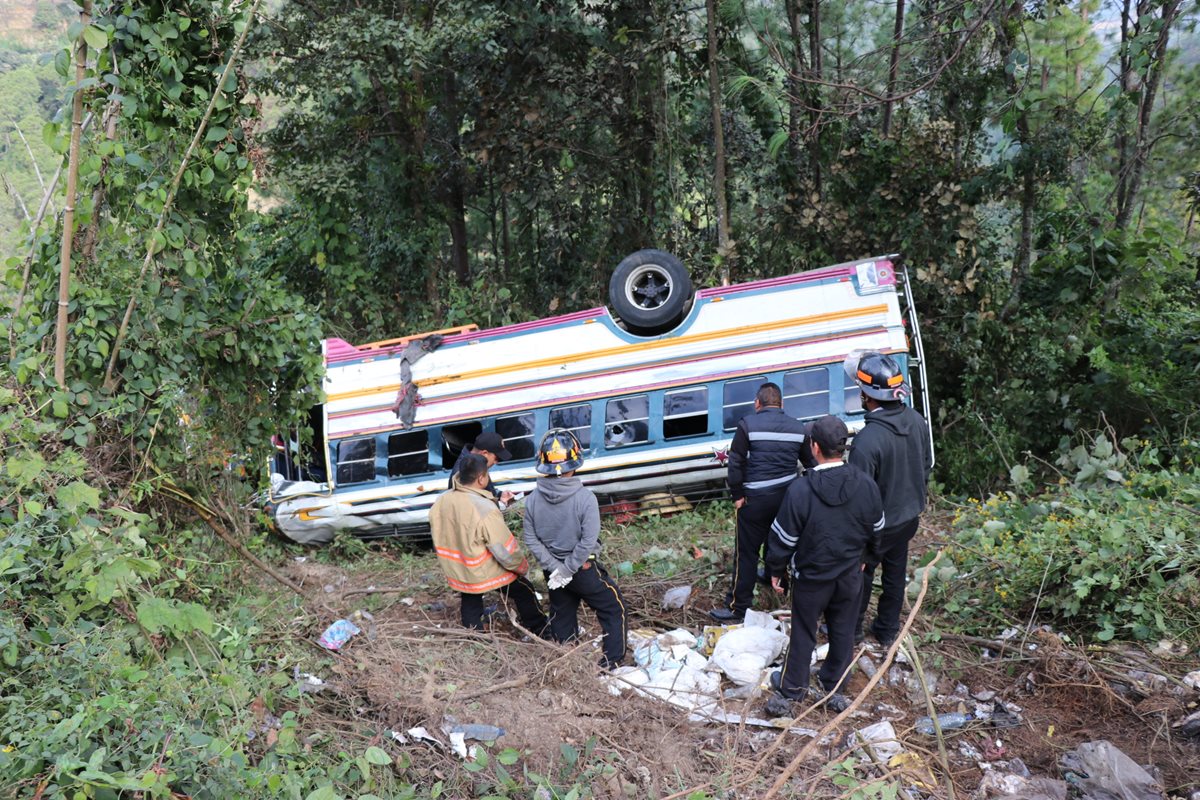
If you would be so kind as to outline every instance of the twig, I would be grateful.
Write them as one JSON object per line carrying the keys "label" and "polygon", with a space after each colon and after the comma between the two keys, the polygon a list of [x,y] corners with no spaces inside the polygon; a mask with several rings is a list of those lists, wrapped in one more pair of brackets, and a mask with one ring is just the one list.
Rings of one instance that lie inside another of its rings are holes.
{"label": "twig", "polygon": [[360,595],[392,593],[404,593],[412,591],[412,587],[385,587],[381,588],[372,588],[352,590],[342,593],[341,597],[343,600],[350,597]]}
{"label": "twig", "polygon": [[[452,699],[467,700],[494,693],[525,686],[533,680],[535,673],[529,672],[515,679],[467,693],[455,695]],[[543,674],[556,664],[573,656],[585,647],[590,644],[592,640],[586,640],[580,642],[566,652],[546,664],[539,674]]]}
{"label": "twig", "polygon": [[[214,511],[173,484],[168,483],[157,487],[157,491],[181,504],[193,509],[220,538],[258,568],[284,586],[290,589],[307,602],[309,599],[298,585],[268,565],[252,553],[219,522]],[[322,602],[318,602],[321,609],[335,617],[339,616],[337,612]]]}
{"label": "twig", "polygon": [[954,786],[945,744],[945,740],[933,701],[925,676],[917,648],[907,641],[903,648],[911,661],[925,697],[926,705],[936,736],[938,748],[939,760],[944,773],[947,791],[950,800],[955,800]]}

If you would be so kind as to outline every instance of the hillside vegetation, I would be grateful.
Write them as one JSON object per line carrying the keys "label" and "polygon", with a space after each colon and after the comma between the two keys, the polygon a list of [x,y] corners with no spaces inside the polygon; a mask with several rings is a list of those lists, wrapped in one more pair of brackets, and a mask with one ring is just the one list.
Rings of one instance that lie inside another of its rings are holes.
{"label": "hillside vegetation", "polygon": [[[1086,741],[1101,724],[1142,760],[1162,759],[1170,787],[1183,793],[1200,769],[1174,731],[1193,694],[1147,691],[1128,664],[1174,688],[1195,663],[1198,478],[1194,390],[1200,374],[1200,176],[1196,162],[1200,69],[1195,53],[1196,7],[1179,2],[1002,4],[637,0],[449,0],[437,4],[331,0],[37,3],[2,0],[0,18],[0,225],[4,309],[0,401],[0,797],[176,798],[581,797],[764,797],[794,735],[697,726],[650,702],[610,705],[579,652],[456,630],[432,555],[346,539],[327,552],[290,550],[269,532],[256,493],[271,434],[298,420],[318,397],[322,336],[361,341],[473,322],[484,327],[600,305],[612,264],[648,245],[680,254],[698,286],[768,277],[887,252],[902,252],[913,278],[930,368],[939,464],[918,567],[944,549],[910,644],[943,677],[990,681],[1030,710],[1012,746],[1048,770],[1061,742]],[[723,590],[732,519],[721,504],[669,520],[612,528],[605,535],[643,627],[699,626]],[[484,713],[513,714],[513,742],[471,762],[388,733]],[[900,779],[842,755],[788,784],[793,796],[896,795]],[[336,656],[312,643],[329,622],[362,609],[378,611],[379,628]],[[694,584],[696,605],[667,614],[657,600],[670,582]],[[978,767],[941,760],[940,779],[979,782]],[[1035,652],[994,641],[1008,627],[1045,646]],[[489,681],[510,682],[517,700],[479,699]],[[555,748],[536,737],[542,708],[555,720]],[[344,595],[341,582],[394,589],[379,596]],[[873,714],[905,692],[890,684],[871,698]]]}

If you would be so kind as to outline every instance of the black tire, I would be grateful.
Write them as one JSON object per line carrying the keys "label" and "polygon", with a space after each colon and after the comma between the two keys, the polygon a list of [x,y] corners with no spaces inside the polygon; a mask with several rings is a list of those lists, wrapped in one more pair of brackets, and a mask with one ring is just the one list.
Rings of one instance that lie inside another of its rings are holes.
{"label": "black tire", "polygon": [[672,328],[679,322],[692,295],[692,285],[686,268],[677,257],[658,249],[644,249],[631,254],[618,264],[610,279],[609,298],[611,307],[632,332],[645,335],[663,332]]}

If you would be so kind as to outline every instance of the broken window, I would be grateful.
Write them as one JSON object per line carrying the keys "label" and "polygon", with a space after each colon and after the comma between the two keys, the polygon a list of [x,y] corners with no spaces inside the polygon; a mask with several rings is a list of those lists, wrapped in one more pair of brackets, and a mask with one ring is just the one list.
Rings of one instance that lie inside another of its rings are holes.
{"label": "broken window", "polygon": [[369,481],[375,479],[375,439],[371,437],[339,442],[337,448],[337,468],[336,475],[338,484],[342,485]]}
{"label": "broken window", "polygon": [[605,430],[605,447],[610,449],[645,443],[649,441],[649,396],[643,394],[608,401],[606,405]]}
{"label": "broken window", "polygon": [[535,418],[533,412],[517,415],[497,418],[495,424],[495,431],[503,440],[504,447],[510,452],[514,461],[526,460],[534,458],[536,445],[533,439],[535,431]]}
{"label": "broken window", "polygon": [[549,424],[551,428],[564,428],[570,430],[577,438],[582,448],[586,450],[590,445],[591,404],[586,404],[576,405],[551,409],[549,415]]}
{"label": "broken window", "polygon": [[663,431],[664,439],[675,439],[708,433],[708,400],[707,387],[701,386],[664,393]]}
{"label": "broken window", "polygon": [[829,413],[828,384],[828,369],[821,367],[790,372],[784,375],[782,391],[784,412],[799,420],[815,418]]}
{"label": "broken window", "polygon": [[391,434],[388,439],[388,477],[394,477],[422,473],[430,471],[428,452],[428,432],[423,430]]}
{"label": "broken window", "polygon": [[723,429],[728,430],[733,430],[742,417],[753,412],[755,396],[759,387],[768,380],[764,375],[747,379],[727,381],[724,386],[723,411]]}
{"label": "broken window", "polygon": [[482,423],[475,421],[442,426],[442,465],[444,469],[449,470],[453,468],[463,448],[472,444],[483,429]]}

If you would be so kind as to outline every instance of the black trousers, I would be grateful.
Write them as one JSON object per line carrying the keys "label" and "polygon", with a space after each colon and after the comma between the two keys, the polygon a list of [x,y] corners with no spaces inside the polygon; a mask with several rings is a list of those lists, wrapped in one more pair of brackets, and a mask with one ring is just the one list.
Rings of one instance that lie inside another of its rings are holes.
{"label": "black trousers", "polygon": [[[753,605],[754,591],[758,576],[758,565],[763,556],[769,532],[786,492],[788,484],[782,484],[778,491],[760,495],[747,495],[746,501],[736,514],[736,551],[735,568],[730,592],[727,596],[727,603],[734,612],[742,614]],[[767,569],[766,580],[770,582],[771,574]]]}
{"label": "black trousers", "polygon": [[887,528],[881,533],[880,556],[878,561],[868,560],[863,578],[856,633],[863,634],[865,619],[872,593],[874,573],[877,567],[882,567],[881,577],[882,589],[871,631],[880,642],[894,639],[900,631],[899,619],[903,604],[906,581],[909,542],[916,534],[919,524],[919,517],[892,528]]}
{"label": "black trousers", "polygon": [[584,563],[564,588],[549,590],[550,634],[558,642],[568,642],[578,637],[578,607],[582,600],[595,612],[603,633],[603,666],[610,668],[618,666],[626,653],[628,620],[624,600],[617,586],[598,561],[593,559]]}
{"label": "black trousers", "polygon": [[823,613],[828,630],[829,650],[817,677],[826,692],[837,691],[854,652],[854,627],[856,622],[862,574],[857,565],[835,579],[823,581],[812,581],[796,578],[792,581],[792,615],[790,640],[785,656],[780,685],[783,694],[794,699],[802,699],[809,685],[811,656],[815,647],[818,621]]}
{"label": "black trousers", "polygon": [[[548,621],[538,602],[533,585],[524,576],[520,576],[514,581],[496,590],[507,600],[515,604],[521,625],[538,636],[544,635]],[[483,631],[482,614],[484,609],[483,594],[460,593],[461,601],[461,619],[464,627]]]}

